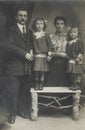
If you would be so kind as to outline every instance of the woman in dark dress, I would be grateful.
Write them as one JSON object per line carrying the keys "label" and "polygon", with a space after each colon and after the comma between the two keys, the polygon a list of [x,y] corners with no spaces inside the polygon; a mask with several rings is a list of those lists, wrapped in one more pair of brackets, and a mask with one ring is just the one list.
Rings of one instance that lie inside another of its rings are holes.
{"label": "woman in dark dress", "polygon": [[50,35],[51,40],[52,44],[52,47],[53,57],[50,63],[50,72],[47,78],[47,86],[62,86],[67,85],[67,78],[66,74],[67,58],[66,51],[67,37],[66,39],[67,35],[67,26],[66,28],[67,23],[66,19],[63,17],[59,16],[55,18],[54,23],[54,24],[56,28],[56,32]]}

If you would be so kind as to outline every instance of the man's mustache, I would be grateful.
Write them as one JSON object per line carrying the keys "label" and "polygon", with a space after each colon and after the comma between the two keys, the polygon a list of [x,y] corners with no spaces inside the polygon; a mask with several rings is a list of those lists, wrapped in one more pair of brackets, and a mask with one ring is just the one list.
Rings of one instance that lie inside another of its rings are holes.
{"label": "man's mustache", "polygon": [[23,20],[22,18],[21,22],[25,22],[24,18]]}

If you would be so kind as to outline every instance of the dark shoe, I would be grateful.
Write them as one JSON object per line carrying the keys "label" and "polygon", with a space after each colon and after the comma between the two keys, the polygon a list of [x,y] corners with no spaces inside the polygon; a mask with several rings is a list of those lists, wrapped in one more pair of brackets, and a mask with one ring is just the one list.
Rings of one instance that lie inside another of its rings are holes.
{"label": "dark shoe", "polygon": [[14,124],[15,122],[15,120],[16,116],[9,116],[8,121],[10,124]]}
{"label": "dark shoe", "polygon": [[72,90],[75,91],[80,89],[80,87],[77,83]]}
{"label": "dark shoe", "polygon": [[39,83],[37,82],[35,87],[34,90],[38,90],[39,88]]}
{"label": "dark shoe", "polygon": [[19,115],[22,117],[27,119],[28,117],[29,119],[29,114],[25,114],[24,112],[21,112]]}
{"label": "dark shoe", "polygon": [[69,87],[69,90],[73,90],[74,86],[73,85]]}
{"label": "dark shoe", "polygon": [[73,83],[69,88],[69,90],[73,90],[75,85]]}
{"label": "dark shoe", "polygon": [[40,82],[39,90],[43,90],[43,87],[44,83],[42,82]]}

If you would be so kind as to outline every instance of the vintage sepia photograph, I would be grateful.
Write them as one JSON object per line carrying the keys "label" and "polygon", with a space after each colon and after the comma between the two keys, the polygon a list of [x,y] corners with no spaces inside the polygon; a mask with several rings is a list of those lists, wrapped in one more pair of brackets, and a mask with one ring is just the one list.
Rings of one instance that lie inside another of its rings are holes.
{"label": "vintage sepia photograph", "polygon": [[85,0],[0,0],[0,130],[62,130],[85,130]]}

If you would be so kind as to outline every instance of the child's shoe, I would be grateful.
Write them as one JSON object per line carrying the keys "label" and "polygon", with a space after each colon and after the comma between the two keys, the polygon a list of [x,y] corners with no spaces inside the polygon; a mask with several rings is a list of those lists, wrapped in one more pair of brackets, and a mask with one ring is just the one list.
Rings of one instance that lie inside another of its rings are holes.
{"label": "child's shoe", "polygon": [[38,90],[39,88],[39,82],[36,82],[36,86],[35,86],[34,90]]}
{"label": "child's shoe", "polygon": [[40,83],[39,90],[43,90],[43,81],[40,81]]}
{"label": "child's shoe", "polygon": [[71,85],[69,88],[69,90],[73,90],[74,86],[75,85]]}
{"label": "child's shoe", "polygon": [[80,85],[77,83],[76,83],[73,88],[72,90],[75,91],[80,89]]}

